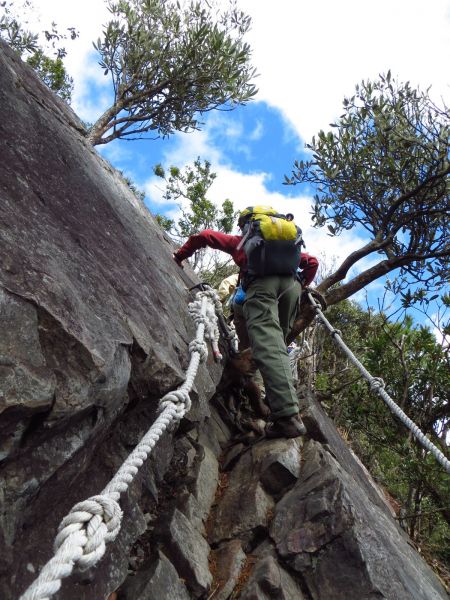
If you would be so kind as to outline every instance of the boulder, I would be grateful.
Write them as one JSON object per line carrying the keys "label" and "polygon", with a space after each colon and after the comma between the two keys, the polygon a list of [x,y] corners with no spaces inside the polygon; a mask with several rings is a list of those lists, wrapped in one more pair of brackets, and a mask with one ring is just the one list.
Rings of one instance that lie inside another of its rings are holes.
{"label": "boulder", "polygon": [[176,570],[172,564],[162,552],[158,552],[157,558],[152,564],[141,571],[138,575],[129,578],[126,584],[121,590],[121,597],[124,600],[151,600],[167,598],[171,600],[190,600],[191,597],[184,583],[179,577]]}
{"label": "boulder", "polygon": [[221,545],[215,550],[211,552],[210,562],[212,563],[212,569],[214,576],[212,588],[214,600],[227,600],[231,595],[237,584],[246,560],[246,555],[243,551],[241,541],[237,538]]}
{"label": "boulder", "polygon": [[239,461],[231,472],[224,491],[217,503],[211,516],[208,540],[213,546],[236,537],[248,543],[267,529],[274,504],[274,500],[264,489],[259,480],[259,468],[262,458],[254,464],[251,450],[242,455]]}
{"label": "boulder", "polygon": [[383,598],[393,600],[422,600],[444,598],[446,594],[431,570],[411,547],[406,536],[387,512],[371,501],[356,479],[344,470],[330,452],[325,451],[321,444],[311,441],[304,449],[304,466],[297,484],[277,503],[270,531],[280,557],[303,577],[314,600],[358,598],[365,599]]}
{"label": "boulder", "polygon": [[161,522],[161,529],[159,535],[166,545],[169,557],[195,598],[199,597],[208,591],[212,581],[212,576],[209,569],[208,560],[210,548],[202,535],[192,525],[182,512],[175,509],[165,524]]}
{"label": "boulder", "polygon": [[271,600],[275,598],[278,600],[304,600],[305,598],[299,585],[291,575],[282,567],[274,556],[267,556],[258,560],[254,566],[251,574],[239,597],[242,600]]}

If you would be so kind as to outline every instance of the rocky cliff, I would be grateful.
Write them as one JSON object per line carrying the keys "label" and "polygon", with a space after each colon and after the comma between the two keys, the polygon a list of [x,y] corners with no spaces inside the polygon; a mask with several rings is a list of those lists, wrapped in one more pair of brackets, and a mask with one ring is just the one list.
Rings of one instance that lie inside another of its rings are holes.
{"label": "rocky cliff", "polygon": [[[0,50],[0,258],[0,519],[0,598],[17,599],[53,554],[53,542],[60,520],[76,502],[100,492],[154,420],[160,397],[181,383],[189,360],[188,345],[196,330],[186,310],[194,274],[179,269],[171,259],[172,244],[119,176],[84,139],[82,125],[70,109],[39,82],[34,73],[1,43]],[[382,494],[343,442],[318,404],[306,394],[302,401],[309,434],[305,440],[260,440],[235,418],[246,410],[238,388],[219,384],[223,369],[209,358],[200,368],[192,395],[193,407],[177,428],[164,435],[121,502],[125,514],[120,534],[97,567],[65,579],[56,599],[104,600],[114,593],[121,600],[227,598],[438,600],[448,595],[397,525]]]}

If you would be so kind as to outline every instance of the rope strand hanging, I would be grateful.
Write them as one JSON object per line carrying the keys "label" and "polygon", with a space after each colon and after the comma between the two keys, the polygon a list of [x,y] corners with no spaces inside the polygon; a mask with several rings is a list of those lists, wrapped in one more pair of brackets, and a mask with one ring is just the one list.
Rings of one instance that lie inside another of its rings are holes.
{"label": "rope strand hanging", "polygon": [[430,451],[436,459],[444,468],[450,474],[450,462],[445,456],[425,435],[420,429],[402,410],[387,393],[384,389],[384,382],[381,378],[373,377],[345,344],[341,336],[341,332],[333,327],[323,314],[320,306],[315,300],[312,295],[308,291],[308,297],[317,315],[321,320],[329,331],[334,341],[345,353],[369,383],[371,390],[378,393],[391,410],[413,434],[423,447]]}

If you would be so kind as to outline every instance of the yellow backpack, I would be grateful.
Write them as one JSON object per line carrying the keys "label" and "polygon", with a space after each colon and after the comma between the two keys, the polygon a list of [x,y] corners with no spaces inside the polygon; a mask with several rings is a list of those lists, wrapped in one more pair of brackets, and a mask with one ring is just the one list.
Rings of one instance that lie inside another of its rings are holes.
{"label": "yellow backpack", "polygon": [[294,222],[291,214],[284,215],[279,213],[269,206],[258,205],[245,208],[240,214],[239,224],[243,232],[243,237],[238,247],[244,249],[247,260],[247,272],[250,277],[269,275],[295,275],[300,262],[301,246],[304,245],[301,230]]}

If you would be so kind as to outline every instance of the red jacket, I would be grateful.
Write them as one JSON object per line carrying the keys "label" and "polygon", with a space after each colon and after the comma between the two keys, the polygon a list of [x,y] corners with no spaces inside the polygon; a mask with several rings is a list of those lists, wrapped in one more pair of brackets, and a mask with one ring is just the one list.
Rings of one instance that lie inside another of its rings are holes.
{"label": "red jacket", "polygon": [[[208,247],[225,252],[231,255],[234,261],[239,267],[241,271],[245,271],[246,263],[246,256],[243,248],[237,251],[237,247],[242,238],[240,235],[232,235],[226,234],[212,230],[205,230],[197,234],[190,236],[186,243],[175,253],[178,260],[182,261],[190,257],[197,250]],[[313,280],[316,274],[319,264],[316,258],[306,253],[301,253],[301,257],[299,265],[304,279],[304,285],[308,286]]]}

